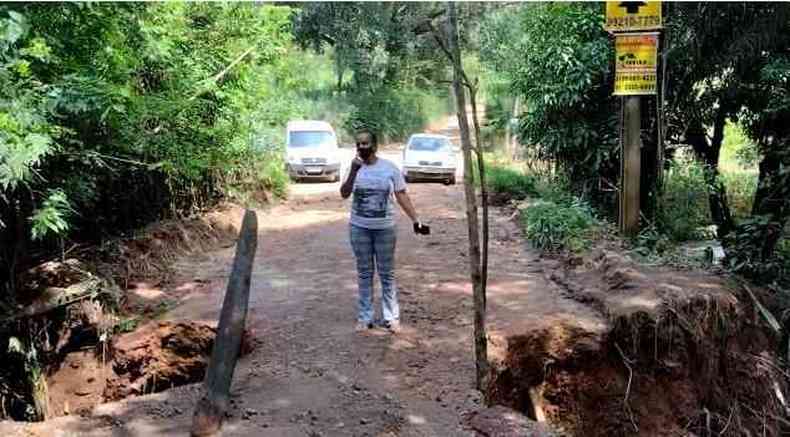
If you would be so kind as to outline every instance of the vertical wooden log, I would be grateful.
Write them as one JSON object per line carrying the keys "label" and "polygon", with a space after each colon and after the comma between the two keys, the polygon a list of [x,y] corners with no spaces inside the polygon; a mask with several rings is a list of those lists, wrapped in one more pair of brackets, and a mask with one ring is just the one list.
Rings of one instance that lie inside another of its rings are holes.
{"label": "vertical wooden log", "polygon": [[205,380],[205,394],[198,403],[194,413],[191,433],[191,437],[206,437],[219,435],[225,413],[228,409],[230,388],[236,363],[238,358],[247,315],[252,268],[257,246],[257,217],[254,211],[246,210],[244,217],[232,269],[220,315],[216,336]]}
{"label": "vertical wooden log", "polygon": [[623,234],[630,236],[636,235],[639,231],[640,205],[641,147],[640,131],[641,127],[640,96],[625,96],[625,129],[622,158],[622,188],[620,201],[621,209],[621,218],[620,229]]}

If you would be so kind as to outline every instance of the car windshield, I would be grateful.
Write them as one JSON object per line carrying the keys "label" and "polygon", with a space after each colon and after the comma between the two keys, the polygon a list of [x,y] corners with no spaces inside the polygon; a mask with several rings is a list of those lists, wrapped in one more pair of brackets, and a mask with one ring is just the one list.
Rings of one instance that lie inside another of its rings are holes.
{"label": "car windshield", "polygon": [[438,151],[449,146],[449,145],[446,139],[438,138],[422,137],[418,137],[412,139],[410,143],[409,149],[417,151]]}
{"label": "car windshield", "polygon": [[317,147],[334,141],[334,136],[331,132],[325,131],[290,131],[289,147],[296,148],[302,148]]}

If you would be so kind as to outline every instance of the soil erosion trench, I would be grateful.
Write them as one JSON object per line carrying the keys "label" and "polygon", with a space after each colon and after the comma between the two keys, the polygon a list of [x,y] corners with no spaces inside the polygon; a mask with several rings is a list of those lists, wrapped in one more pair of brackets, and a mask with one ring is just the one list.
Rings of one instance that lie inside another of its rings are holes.
{"label": "soil erosion trench", "polygon": [[[735,330],[714,329],[720,321],[750,320],[739,300],[716,279],[642,269],[604,250],[589,259],[547,260],[525,247],[514,212],[505,208],[492,210],[488,305],[490,353],[495,368],[487,395],[506,408],[486,408],[474,386],[471,285],[469,281],[463,192],[459,186],[415,183],[408,186],[419,214],[433,226],[430,238],[416,237],[404,216],[398,223],[396,270],[401,306],[402,332],[394,336],[378,328],[363,334],[353,332],[356,310],[356,271],[348,240],[348,202],[339,199],[337,183],[293,185],[290,201],[259,213],[258,252],[254,263],[247,328],[255,347],[247,347],[235,373],[230,412],[222,433],[228,436],[421,436],[550,435],[548,429],[528,418],[550,423],[559,435],[667,435],[712,424],[717,430],[754,427],[759,414],[779,411],[779,402],[763,388],[785,384],[764,354],[772,342],[751,324]],[[184,349],[207,352],[211,326],[216,322],[235,248],[227,247],[184,257],[175,263],[178,279],[164,293],[174,292],[178,300],[161,319],[139,329],[117,348],[134,363]],[[55,430],[89,436],[130,436],[187,435],[200,389],[192,384],[96,406],[81,417],[64,416],[39,424],[0,423],[0,431],[12,435],[54,435]],[[126,380],[112,382],[124,398],[139,372],[134,370]],[[181,374],[199,381],[199,362],[191,358]],[[400,152],[385,148],[381,155],[400,164]],[[441,131],[455,137],[457,125],[448,123]],[[148,332],[160,332],[152,348]],[[156,391],[166,389],[169,381],[159,380]],[[763,362],[760,372],[743,371]],[[190,341],[177,340],[190,332]]]}

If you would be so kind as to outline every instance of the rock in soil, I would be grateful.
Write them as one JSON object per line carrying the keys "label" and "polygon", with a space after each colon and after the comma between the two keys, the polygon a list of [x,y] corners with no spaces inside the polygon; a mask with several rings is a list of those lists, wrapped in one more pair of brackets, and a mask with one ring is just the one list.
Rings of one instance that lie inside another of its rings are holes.
{"label": "rock in soil", "polygon": [[509,408],[502,406],[494,406],[470,414],[466,420],[466,425],[481,435],[489,437],[554,437],[560,435],[550,430],[548,426],[530,419],[518,412]]}

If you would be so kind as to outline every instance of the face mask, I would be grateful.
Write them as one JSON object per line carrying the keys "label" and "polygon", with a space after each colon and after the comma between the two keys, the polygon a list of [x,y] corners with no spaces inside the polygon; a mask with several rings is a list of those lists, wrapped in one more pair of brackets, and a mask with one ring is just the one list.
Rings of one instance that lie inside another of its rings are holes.
{"label": "face mask", "polygon": [[357,149],[359,157],[364,160],[366,160],[372,155],[373,151],[374,150],[370,147],[366,148],[359,148]]}

